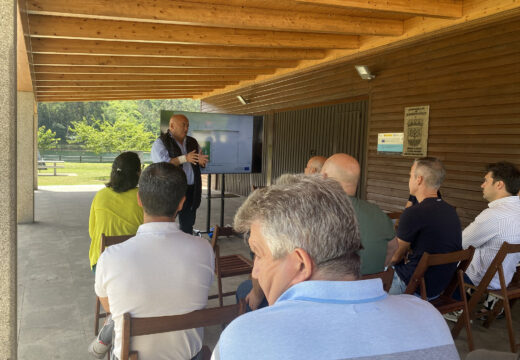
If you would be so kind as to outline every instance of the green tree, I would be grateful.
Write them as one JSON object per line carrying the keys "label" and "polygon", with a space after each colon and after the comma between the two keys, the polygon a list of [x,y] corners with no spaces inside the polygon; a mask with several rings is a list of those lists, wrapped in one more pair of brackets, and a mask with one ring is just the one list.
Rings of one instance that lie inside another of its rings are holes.
{"label": "green tree", "polygon": [[54,132],[50,129],[46,130],[46,126],[42,126],[38,128],[38,148],[42,150],[46,150],[54,148],[58,145],[57,144],[61,139],[56,137],[56,132]]}
{"label": "green tree", "polygon": [[74,134],[73,138],[68,140],[69,143],[76,143],[81,144],[87,150],[92,151],[98,154],[104,152],[111,152],[115,151],[120,152],[128,150],[141,151],[149,151],[153,140],[155,139],[155,135],[145,129],[143,124],[132,118],[121,117],[117,119],[112,123],[105,119],[95,119],[72,122],[73,127],[69,131]]}
{"label": "green tree", "polygon": [[39,126],[45,126],[55,132],[63,144],[69,138],[77,136],[70,132],[70,128],[76,128],[71,124],[81,122],[85,119],[104,119],[113,124],[120,118],[128,118],[144,124],[144,129],[158,136],[160,124],[160,110],[167,110],[190,111],[195,112],[200,111],[200,101],[191,99],[160,99],[156,100],[101,101],[97,102],[72,102],[38,103],[38,114]]}
{"label": "green tree", "polygon": [[72,122],[76,121],[80,121],[84,118],[101,118],[103,114],[103,110],[106,102],[53,102],[49,103],[38,103],[38,120],[39,126],[44,126],[57,134],[63,144],[69,136],[68,131]]}

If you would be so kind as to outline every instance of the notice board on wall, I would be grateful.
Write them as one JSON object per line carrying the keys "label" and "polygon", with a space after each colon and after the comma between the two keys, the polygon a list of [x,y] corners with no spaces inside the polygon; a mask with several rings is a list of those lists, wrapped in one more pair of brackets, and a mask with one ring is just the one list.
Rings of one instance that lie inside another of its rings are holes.
{"label": "notice board on wall", "polygon": [[404,116],[404,133],[403,156],[423,157],[427,155],[428,134],[429,116],[429,105],[421,106],[405,107]]}

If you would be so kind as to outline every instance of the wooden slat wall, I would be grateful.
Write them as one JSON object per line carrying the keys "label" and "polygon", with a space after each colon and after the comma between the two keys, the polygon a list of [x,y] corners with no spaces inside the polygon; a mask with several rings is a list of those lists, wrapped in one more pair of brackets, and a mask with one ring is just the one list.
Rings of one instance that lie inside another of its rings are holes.
{"label": "wooden slat wall", "polygon": [[[366,175],[366,197],[387,210],[397,210],[403,207],[408,195],[408,174],[412,159],[399,156],[380,155],[376,153],[377,134],[381,132],[402,132],[404,107],[430,104],[430,119],[428,155],[442,158],[447,169],[447,178],[441,189],[446,200],[455,206],[464,225],[470,222],[486,205],[482,198],[480,186],[486,163],[502,160],[508,160],[520,166],[520,17],[505,22],[433,39],[412,46],[301,74],[289,75],[276,81],[256,85],[233,92],[203,99],[202,110],[209,111],[244,113],[262,113],[352,97],[369,96],[369,121]],[[353,64],[368,64],[377,77],[371,81],[361,81],[355,72]],[[244,107],[235,98],[240,94],[252,101]],[[273,159],[283,154],[273,153]]]}
{"label": "wooden slat wall", "polygon": [[[365,156],[366,152],[364,140],[367,132],[367,101],[352,102],[279,112],[274,114],[273,145],[272,177],[273,181],[284,173],[302,173],[309,158],[316,155],[329,156],[337,152],[346,152],[357,158],[363,166],[366,161]],[[250,175],[240,174],[234,174],[226,175],[226,191],[244,195],[248,195],[253,185],[265,186],[267,182],[267,151],[263,151],[263,173]],[[264,135],[264,148],[267,146],[267,139]],[[292,154],[292,156],[280,156],[280,154]],[[218,177],[217,188],[220,183],[220,177]],[[267,117],[263,124],[267,125]],[[264,126],[264,134],[267,132]],[[360,183],[360,187],[364,179]]]}
{"label": "wooden slat wall", "polygon": [[[275,114],[273,154],[273,180],[285,173],[302,173],[310,156],[320,155],[327,157],[338,152],[348,153],[357,158],[361,165],[365,163],[365,145],[363,141],[367,131],[367,101],[353,102],[280,112]],[[291,154],[291,156],[281,155],[279,154]]]}

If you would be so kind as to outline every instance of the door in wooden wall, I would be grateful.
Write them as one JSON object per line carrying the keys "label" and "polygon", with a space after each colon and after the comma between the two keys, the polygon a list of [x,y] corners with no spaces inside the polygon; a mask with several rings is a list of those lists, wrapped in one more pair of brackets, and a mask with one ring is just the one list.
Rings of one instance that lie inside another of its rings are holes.
{"label": "door in wooden wall", "polygon": [[366,155],[367,121],[367,101],[359,101],[287,111],[276,113],[274,117],[273,142],[273,180],[285,173],[299,173],[303,171],[309,158],[316,155],[321,155],[327,157],[335,153],[347,153],[359,160],[362,170],[362,178],[358,187],[358,196],[364,194],[360,191],[364,183],[364,170]]}

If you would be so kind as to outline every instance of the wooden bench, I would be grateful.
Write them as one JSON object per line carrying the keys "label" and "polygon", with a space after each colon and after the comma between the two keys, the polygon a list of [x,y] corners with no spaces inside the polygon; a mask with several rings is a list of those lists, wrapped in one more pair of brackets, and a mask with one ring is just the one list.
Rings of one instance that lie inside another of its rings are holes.
{"label": "wooden bench", "polygon": [[[56,168],[63,168],[66,166],[62,165],[57,165],[59,164],[63,164],[64,162],[65,161],[55,160],[42,160],[38,161],[38,170],[46,170],[50,168],[52,168],[54,171],[53,175],[56,176],[57,176]],[[47,163],[53,163],[53,165],[47,165]]]}

